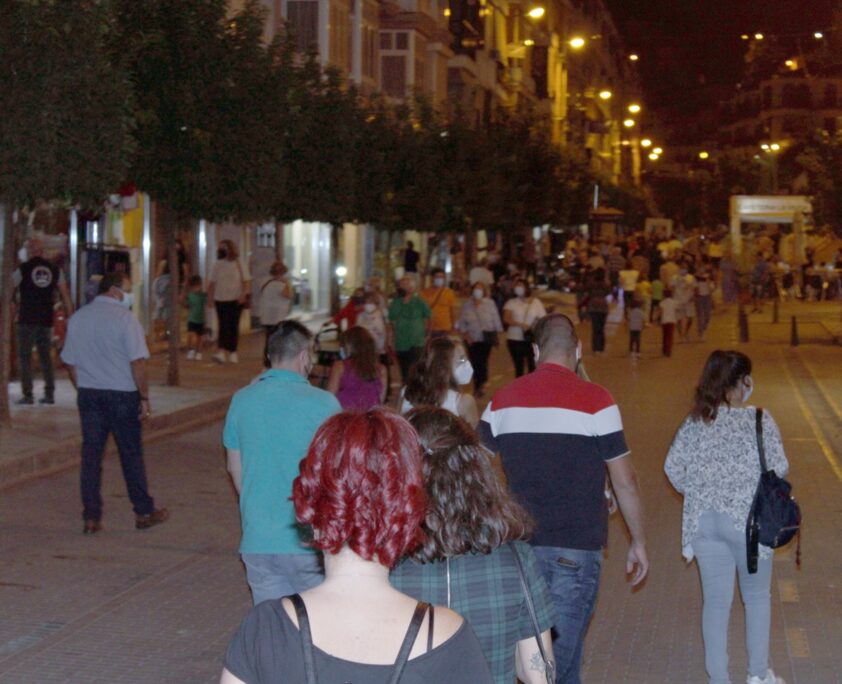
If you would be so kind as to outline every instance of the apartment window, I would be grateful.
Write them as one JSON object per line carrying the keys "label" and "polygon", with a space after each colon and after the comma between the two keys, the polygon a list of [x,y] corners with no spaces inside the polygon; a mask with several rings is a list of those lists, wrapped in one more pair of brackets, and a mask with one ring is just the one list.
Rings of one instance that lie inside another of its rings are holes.
{"label": "apartment window", "polygon": [[393,35],[391,32],[383,31],[380,34],[380,49],[385,50],[389,50],[393,49]]}
{"label": "apartment window", "polygon": [[407,32],[397,32],[395,35],[396,38],[395,49],[400,50],[407,50],[409,46],[409,37]]}
{"label": "apartment window", "polygon": [[406,79],[406,56],[399,56],[386,55],[381,58],[382,91],[387,95],[392,97],[401,98],[405,97],[407,88]]}
{"label": "apartment window", "polygon": [[314,48],[318,49],[319,0],[289,0],[287,4],[287,19],[295,39],[296,50],[302,53]]}

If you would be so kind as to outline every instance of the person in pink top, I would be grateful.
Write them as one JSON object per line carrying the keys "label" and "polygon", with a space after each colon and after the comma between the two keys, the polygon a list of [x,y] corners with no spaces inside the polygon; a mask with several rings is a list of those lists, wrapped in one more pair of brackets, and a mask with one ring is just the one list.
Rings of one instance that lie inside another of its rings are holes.
{"label": "person in pink top", "polygon": [[344,410],[365,411],[384,402],[387,386],[387,370],[378,360],[375,339],[368,330],[360,326],[355,326],[342,334],[340,351],[341,359],[333,364],[328,382],[327,390],[335,395]]}

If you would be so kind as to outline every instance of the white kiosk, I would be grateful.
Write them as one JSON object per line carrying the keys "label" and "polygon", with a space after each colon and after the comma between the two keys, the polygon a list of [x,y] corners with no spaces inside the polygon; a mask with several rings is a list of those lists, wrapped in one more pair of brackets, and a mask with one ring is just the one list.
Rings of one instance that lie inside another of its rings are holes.
{"label": "white kiosk", "polygon": [[739,255],[742,251],[742,223],[761,223],[792,224],[794,239],[794,255],[796,263],[804,262],[806,245],[804,231],[804,223],[805,215],[812,214],[812,206],[809,196],[752,196],[739,195],[730,197],[730,221],[732,254]]}

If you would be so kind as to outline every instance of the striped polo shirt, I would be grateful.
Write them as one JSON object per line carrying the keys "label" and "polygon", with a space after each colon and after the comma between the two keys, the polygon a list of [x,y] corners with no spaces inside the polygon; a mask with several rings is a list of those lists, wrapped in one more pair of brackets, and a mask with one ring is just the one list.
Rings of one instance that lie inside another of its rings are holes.
{"label": "striped polo shirt", "polygon": [[532,373],[517,379],[496,393],[483,414],[479,429],[481,438],[488,448],[500,454],[511,492],[536,520],[536,529],[531,541],[533,545],[595,550],[604,547],[607,541],[607,505],[604,497],[605,463],[628,454],[620,412],[609,392],[599,385],[583,380],[570,370],[559,365],[543,363]]}

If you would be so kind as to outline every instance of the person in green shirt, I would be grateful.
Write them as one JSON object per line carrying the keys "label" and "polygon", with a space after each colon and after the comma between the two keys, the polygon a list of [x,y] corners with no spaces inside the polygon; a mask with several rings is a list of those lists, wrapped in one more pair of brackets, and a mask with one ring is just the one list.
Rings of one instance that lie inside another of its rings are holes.
{"label": "person in green shirt", "polygon": [[404,276],[399,283],[398,296],[392,301],[389,307],[388,317],[392,328],[392,337],[397,358],[404,384],[406,383],[410,369],[418,359],[426,341],[431,315],[431,310],[427,303],[415,294],[415,278]]}
{"label": "person in green shirt", "polygon": [[187,320],[188,336],[188,346],[187,359],[201,360],[202,356],[201,349],[201,342],[205,329],[205,311],[207,300],[207,295],[203,290],[201,276],[193,275],[188,279],[186,297],[188,312]]}

